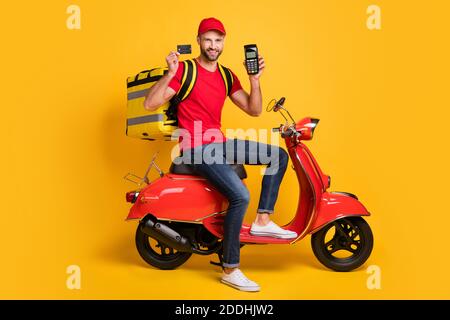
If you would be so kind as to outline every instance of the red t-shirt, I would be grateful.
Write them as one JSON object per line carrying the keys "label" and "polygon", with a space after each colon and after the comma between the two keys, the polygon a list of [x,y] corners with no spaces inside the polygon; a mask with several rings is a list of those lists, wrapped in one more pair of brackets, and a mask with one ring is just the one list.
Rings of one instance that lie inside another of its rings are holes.
{"label": "red t-shirt", "polygon": [[[179,128],[186,129],[189,133],[191,137],[181,135],[179,140],[180,142],[180,150],[184,150],[208,143],[226,141],[226,137],[221,130],[221,114],[226,97],[225,84],[218,68],[213,72],[208,71],[203,67],[194,59],[197,66],[197,80],[191,92],[187,98],[179,104],[177,113]],[[180,88],[184,64],[180,62],[176,74],[172,79],[168,85],[177,93]],[[235,74],[231,72],[234,80],[230,95],[242,88],[240,82]],[[194,122],[200,121],[202,123],[197,123],[194,131]],[[208,130],[207,135],[203,134]]]}

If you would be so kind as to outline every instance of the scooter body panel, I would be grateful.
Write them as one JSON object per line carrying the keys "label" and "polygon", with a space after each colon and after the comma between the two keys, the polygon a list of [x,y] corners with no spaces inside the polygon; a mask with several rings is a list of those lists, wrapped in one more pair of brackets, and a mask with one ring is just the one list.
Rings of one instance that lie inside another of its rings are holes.
{"label": "scooter body panel", "polygon": [[[329,177],[323,172],[307,146],[300,142],[285,137],[287,149],[299,182],[299,197],[296,214],[292,220],[282,228],[297,232],[298,236],[296,239],[281,239],[270,237],[251,236],[249,224],[243,224],[240,234],[240,243],[271,244],[283,244],[293,243],[317,231],[329,223],[345,216],[366,216],[371,215],[357,199],[342,193],[327,192],[329,185]],[[178,221],[203,224],[207,230],[219,239],[223,239],[223,226],[229,201],[219,192],[203,177],[190,175],[166,174],[164,176],[154,181],[140,191],[136,201],[130,210],[127,219],[141,219],[149,213],[161,220]],[[304,123],[310,122],[310,118],[305,118]]]}
{"label": "scooter body panel", "polygon": [[299,182],[299,199],[295,216],[293,220],[284,228],[297,232],[298,236],[293,242],[295,242],[306,236],[317,218],[318,213],[317,208],[320,202],[321,196],[325,189],[321,175],[322,174],[319,168],[315,166],[315,162],[307,147],[301,143],[294,144],[290,139],[285,139],[290,157]]}
{"label": "scooter body panel", "polygon": [[[224,226],[228,205],[227,199],[206,179],[200,176],[173,174],[169,173],[152,182],[140,190],[127,192],[127,201],[134,203],[126,220],[149,218],[140,221],[139,230],[145,236],[152,237],[161,242],[180,251],[205,255],[215,253],[219,254],[224,236]],[[280,126],[280,132],[285,141],[293,168],[296,173],[299,185],[299,196],[294,218],[282,228],[294,231],[299,235],[294,239],[282,239],[271,237],[254,236],[250,234],[251,225],[243,223],[240,232],[240,244],[292,244],[320,230],[334,221],[351,216],[369,216],[370,214],[356,196],[343,192],[330,192],[330,177],[323,173],[319,165],[307,146],[301,140],[311,140],[319,119],[307,117],[298,122],[293,130],[291,126]],[[344,268],[329,260],[325,262],[317,253],[320,248],[313,243],[314,253],[324,265],[334,270],[343,271],[353,270],[352,266]],[[164,256],[162,264],[154,259],[146,259],[142,253],[142,249],[137,242],[139,253],[148,263],[159,268],[167,268]],[[373,243],[370,228],[367,233],[369,249],[366,259],[370,253]],[[356,260],[354,264],[354,269],[365,261]],[[148,239],[143,237],[144,246],[148,246]],[[183,223],[165,223],[166,221],[183,222]],[[161,250],[162,257],[167,254]]]}
{"label": "scooter body panel", "polygon": [[152,182],[147,186],[141,190],[134,204],[131,208],[127,219],[141,219],[149,213],[159,219],[177,221],[200,223],[203,218],[226,209],[228,205],[226,198],[219,192],[205,179],[199,176],[172,174],[167,174],[162,177]]}

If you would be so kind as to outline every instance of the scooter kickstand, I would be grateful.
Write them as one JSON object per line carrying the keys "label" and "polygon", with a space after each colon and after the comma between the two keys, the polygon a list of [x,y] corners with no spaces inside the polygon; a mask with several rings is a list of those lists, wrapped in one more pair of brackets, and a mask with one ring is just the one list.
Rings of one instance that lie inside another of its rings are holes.
{"label": "scooter kickstand", "polygon": [[219,262],[210,261],[210,264],[221,267],[223,266],[222,252],[222,250],[223,252],[222,247],[217,253],[219,260]]}

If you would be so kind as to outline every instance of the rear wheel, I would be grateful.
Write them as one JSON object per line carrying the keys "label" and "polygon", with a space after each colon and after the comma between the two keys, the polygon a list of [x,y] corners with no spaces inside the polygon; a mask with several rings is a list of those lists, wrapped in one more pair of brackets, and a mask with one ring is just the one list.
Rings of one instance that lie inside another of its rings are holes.
{"label": "rear wheel", "polygon": [[325,266],[336,271],[351,271],[361,266],[369,257],[372,251],[373,245],[373,236],[370,227],[364,219],[360,217],[347,217],[335,221],[327,225],[312,235],[311,239],[311,243],[313,251],[318,260]]}
{"label": "rear wheel", "polygon": [[166,245],[155,239],[150,237],[141,231],[140,224],[137,228],[135,239],[137,249],[141,257],[149,264],[157,268],[165,270],[174,269],[180,266],[188,260],[192,254],[188,252],[180,252]]}

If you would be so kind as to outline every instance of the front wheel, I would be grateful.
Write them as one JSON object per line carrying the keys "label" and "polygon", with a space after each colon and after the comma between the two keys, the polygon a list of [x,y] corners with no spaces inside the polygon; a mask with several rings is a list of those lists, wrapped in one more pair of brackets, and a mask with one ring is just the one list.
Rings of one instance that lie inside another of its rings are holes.
{"label": "front wheel", "polygon": [[140,225],[138,225],[135,240],[137,249],[141,257],[149,264],[157,268],[165,270],[174,269],[180,266],[188,260],[192,254],[188,252],[180,252],[164,244],[157,240],[150,237],[141,231]]}
{"label": "front wheel", "polygon": [[370,227],[361,216],[343,218],[335,221],[327,225],[312,235],[311,239],[311,243],[313,251],[318,260],[325,266],[333,270],[344,272],[353,270],[361,266],[369,257],[372,251],[373,245],[373,235]]}

